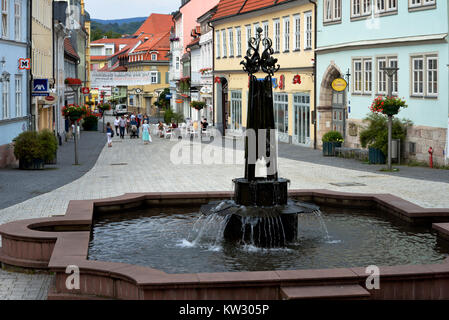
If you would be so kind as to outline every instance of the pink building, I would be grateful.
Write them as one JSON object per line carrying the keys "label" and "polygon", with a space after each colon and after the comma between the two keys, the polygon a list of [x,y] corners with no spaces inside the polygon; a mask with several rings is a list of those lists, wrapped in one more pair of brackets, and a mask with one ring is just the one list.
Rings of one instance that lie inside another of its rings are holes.
{"label": "pink building", "polygon": [[183,51],[185,54],[187,45],[192,41],[191,33],[192,29],[195,29],[198,25],[197,19],[205,13],[214,7],[219,3],[219,0],[182,0],[182,4],[179,10],[182,14],[183,26],[183,46],[184,50]]}

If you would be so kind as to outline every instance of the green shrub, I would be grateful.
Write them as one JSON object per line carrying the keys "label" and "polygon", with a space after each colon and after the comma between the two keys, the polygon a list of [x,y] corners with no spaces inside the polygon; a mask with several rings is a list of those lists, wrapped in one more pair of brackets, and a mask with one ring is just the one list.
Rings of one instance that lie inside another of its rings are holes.
{"label": "green shrub", "polygon": [[33,131],[28,131],[22,133],[14,139],[15,144],[14,145],[14,154],[16,158],[22,161],[30,162],[34,159],[43,159],[43,155],[42,148],[40,148],[40,143],[38,137],[38,133]]}
{"label": "green shrub", "polygon": [[58,143],[54,133],[47,129],[42,131],[38,134],[38,139],[40,143],[40,147],[42,150],[43,160],[47,162],[48,161],[52,161],[55,157],[56,152],[58,147]]}
{"label": "green shrub", "polygon": [[167,108],[165,111],[164,118],[164,122],[168,124],[171,123],[174,112],[170,109],[172,108]]}
{"label": "green shrub", "polygon": [[[368,127],[360,132],[360,140],[362,147],[367,148],[365,147],[380,149],[386,157],[388,153],[388,130],[387,117],[380,114],[372,113],[364,120],[368,122]],[[402,143],[405,140],[407,132],[407,128],[413,124],[410,120],[394,118],[392,128],[392,139],[400,139]]]}
{"label": "green shrub", "polygon": [[343,142],[344,140],[340,132],[334,131],[330,131],[323,135],[322,141],[325,142]]}

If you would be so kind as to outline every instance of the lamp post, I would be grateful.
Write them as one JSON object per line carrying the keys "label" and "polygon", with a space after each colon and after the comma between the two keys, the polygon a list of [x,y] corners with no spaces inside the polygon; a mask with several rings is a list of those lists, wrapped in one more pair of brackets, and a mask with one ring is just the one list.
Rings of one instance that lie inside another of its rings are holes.
{"label": "lamp post", "polygon": [[[392,155],[392,120],[393,116],[392,115],[388,115],[388,170],[391,171],[392,169],[391,157]],[[396,75],[399,68],[395,67],[384,67],[380,69],[385,72],[387,75],[389,79],[388,84],[388,95],[390,98],[393,94],[393,77]]]}

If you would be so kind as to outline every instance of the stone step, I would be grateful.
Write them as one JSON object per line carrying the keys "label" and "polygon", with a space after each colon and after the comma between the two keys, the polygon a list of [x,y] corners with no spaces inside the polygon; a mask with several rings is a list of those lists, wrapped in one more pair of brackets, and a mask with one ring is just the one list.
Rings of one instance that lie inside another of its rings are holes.
{"label": "stone step", "polygon": [[365,299],[369,298],[370,294],[368,291],[359,285],[352,285],[334,285],[312,286],[283,287],[281,287],[281,295],[282,299],[287,300],[312,299]]}

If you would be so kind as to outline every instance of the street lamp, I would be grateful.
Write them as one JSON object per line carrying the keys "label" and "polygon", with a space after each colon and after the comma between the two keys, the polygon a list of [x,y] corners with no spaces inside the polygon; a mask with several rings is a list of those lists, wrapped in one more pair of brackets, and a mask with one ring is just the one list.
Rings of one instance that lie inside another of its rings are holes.
{"label": "street lamp", "polygon": [[[393,94],[393,78],[397,73],[399,69],[400,68],[394,67],[382,67],[384,68],[380,68],[380,70],[384,71],[387,75],[389,79],[388,86],[388,95],[390,98]],[[388,170],[391,171],[392,169],[391,157],[392,155],[392,120],[393,116],[392,115],[388,115]]]}

